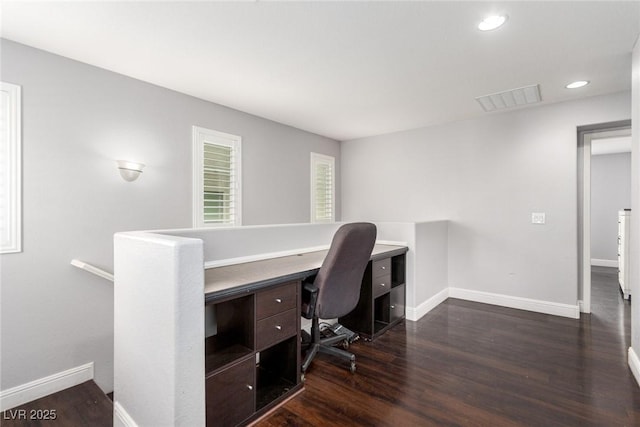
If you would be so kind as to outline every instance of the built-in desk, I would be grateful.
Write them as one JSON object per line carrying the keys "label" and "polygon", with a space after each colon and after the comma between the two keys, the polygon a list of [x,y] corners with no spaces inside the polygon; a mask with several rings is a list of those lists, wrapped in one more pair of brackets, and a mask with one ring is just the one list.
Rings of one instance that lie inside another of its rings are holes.
{"label": "built-in desk", "polygon": [[[289,280],[302,280],[317,273],[329,250],[322,250],[283,257],[207,269],[205,271],[205,301],[210,302],[231,295],[235,295],[256,290]],[[402,246],[376,244],[372,250],[371,261],[388,258],[406,253],[408,247]]]}
{"label": "built-in desk", "polygon": [[[325,250],[265,260],[213,268],[205,270],[205,307],[213,324],[205,339],[205,361],[207,425],[228,426],[244,424],[254,420],[302,389],[300,374],[300,303],[301,281],[317,273],[327,253]],[[363,281],[359,306],[344,321],[345,325],[371,339],[405,317],[405,255],[407,247],[375,244]]]}

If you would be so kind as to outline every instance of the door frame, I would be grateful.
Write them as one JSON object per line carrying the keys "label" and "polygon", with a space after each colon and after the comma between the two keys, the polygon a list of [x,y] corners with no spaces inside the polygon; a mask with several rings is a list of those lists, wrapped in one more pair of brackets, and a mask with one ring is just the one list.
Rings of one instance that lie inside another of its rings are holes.
{"label": "door frame", "polygon": [[577,127],[577,161],[577,193],[578,233],[577,237],[578,253],[578,299],[581,313],[591,313],[591,141],[595,135],[602,138],[631,135],[631,119]]}

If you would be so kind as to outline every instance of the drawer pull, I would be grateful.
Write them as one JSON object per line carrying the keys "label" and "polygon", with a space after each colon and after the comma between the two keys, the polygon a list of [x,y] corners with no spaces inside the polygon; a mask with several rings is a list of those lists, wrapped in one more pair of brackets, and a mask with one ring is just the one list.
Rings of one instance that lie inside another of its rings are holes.
{"label": "drawer pull", "polygon": [[386,286],[385,283],[381,283],[380,286],[385,287]]}
{"label": "drawer pull", "polygon": [[253,390],[253,386],[252,385],[248,385],[246,386],[248,390]]}
{"label": "drawer pull", "polygon": [[282,329],[281,325],[277,325],[274,327],[278,330],[282,330]]}
{"label": "drawer pull", "polygon": [[391,309],[395,309],[395,305],[391,305],[390,307]]}
{"label": "drawer pull", "polygon": [[278,303],[282,303],[282,299],[278,298],[277,298],[274,300]]}
{"label": "drawer pull", "polygon": [[381,266],[382,271],[383,270],[386,270],[386,266]]}

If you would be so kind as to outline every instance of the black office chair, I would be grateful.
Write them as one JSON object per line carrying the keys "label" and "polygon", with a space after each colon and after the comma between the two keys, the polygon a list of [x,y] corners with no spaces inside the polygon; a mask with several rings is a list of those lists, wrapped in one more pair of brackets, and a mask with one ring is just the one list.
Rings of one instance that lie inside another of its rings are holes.
{"label": "black office chair", "polygon": [[341,342],[348,343],[346,335],[338,335],[327,338],[320,338],[319,319],[331,319],[344,316],[353,310],[358,303],[363,276],[375,243],[377,231],[376,226],[370,223],[349,223],[340,227],[335,234],[326,257],[313,283],[304,283],[302,295],[302,316],[312,320],[311,335],[306,356],[301,368],[303,377],[316,353],[321,352],[344,358],[350,361],[350,371],[356,372],[355,355],[346,351],[332,346]]}

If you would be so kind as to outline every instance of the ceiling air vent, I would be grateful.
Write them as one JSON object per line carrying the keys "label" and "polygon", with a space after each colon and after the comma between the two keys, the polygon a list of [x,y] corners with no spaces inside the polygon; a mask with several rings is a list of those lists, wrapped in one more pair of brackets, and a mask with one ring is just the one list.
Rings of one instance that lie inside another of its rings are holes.
{"label": "ceiling air vent", "polygon": [[475,99],[482,107],[485,112],[489,112],[509,108],[527,105],[542,101],[538,84],[533,85],[477,97]]}

